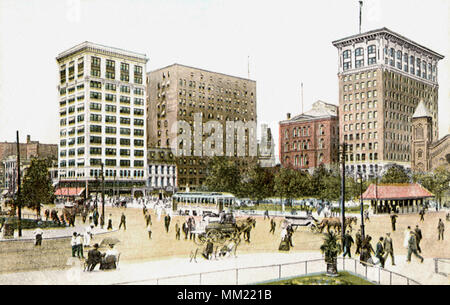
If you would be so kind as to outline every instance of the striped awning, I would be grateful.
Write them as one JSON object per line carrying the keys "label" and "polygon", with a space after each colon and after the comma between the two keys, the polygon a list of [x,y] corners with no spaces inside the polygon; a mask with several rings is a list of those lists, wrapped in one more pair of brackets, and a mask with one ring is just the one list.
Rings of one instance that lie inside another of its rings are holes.
{"label": "striped awning", "polygon": [[72,196],[70,197],[77,196],[81,196],[81,195],[85,189],[86,188],[76,187],[62,187],[64,188],[59,188],[55,191],[55,195],[58,196]]}

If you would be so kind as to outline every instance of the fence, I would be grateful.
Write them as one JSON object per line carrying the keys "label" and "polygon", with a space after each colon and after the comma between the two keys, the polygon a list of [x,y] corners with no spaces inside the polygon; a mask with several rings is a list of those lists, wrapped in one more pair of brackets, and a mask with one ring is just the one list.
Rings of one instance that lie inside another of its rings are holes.
{"label": "fence", "polygon": [[[257,278],[257,283],[287,279],[300,276],[320,274],[326,272],[326,264],[323,258],[311,260],[280,264],[229,269],[165,277],[126,282],[115,283],[119,285],[130,285],[134,284],[141,285],[223,285],[242,285],[255,284]],[[421,285],[417,281],[397,273],[369,264],[361,264],[360,261],[352,258],[344,258],[340,257],[338,260],[338,271],[345,271],[363,278],[373,283],[383,285]]]}
{"label": "fence", "polygon": [[450,258],[434,258],[435,268],[435,273],[440,274],[446,276],[450,275]]}

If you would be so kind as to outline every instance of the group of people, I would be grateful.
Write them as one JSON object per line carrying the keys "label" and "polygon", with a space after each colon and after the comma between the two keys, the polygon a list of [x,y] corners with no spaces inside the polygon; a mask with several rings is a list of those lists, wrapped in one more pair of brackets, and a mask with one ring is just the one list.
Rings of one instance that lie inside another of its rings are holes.
{"label": "group of people", "polygon": [[72,257],[84,258],[84,254],[83,249],[85,247],[90,247],[91,240],[93,236],[93,233],[94,225],[92,224],[87,227],[86,228],[83,234],[75,232],[73,233],[71,241],[72,253]]}
{"label": "group of people", "polygon": [[109,244],[109,249],[105,253],[101,253],[98,249],[99,249],[99,245],[97,243],[93,245],[93,249],[88,252],[88,257],[86,261],[86,271],[90,272],[94,270],[97,265],[100,264],[100,270],[116,269],[119,258],[119,252],[114,248],[114,244]]}

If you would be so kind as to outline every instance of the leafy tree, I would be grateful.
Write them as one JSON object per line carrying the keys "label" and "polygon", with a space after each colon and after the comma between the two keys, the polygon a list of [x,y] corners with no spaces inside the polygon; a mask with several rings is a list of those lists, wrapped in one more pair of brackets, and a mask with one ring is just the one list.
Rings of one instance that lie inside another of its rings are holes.
{"label": "leafy tree", "polygon": [[449,189],[450,177],[450,172],[444,167],[440,167],[436,169],[431,173],[417,173],[413,175],[413,182],[417,182],[434,194],[436,199],[439,203],[441,205],[442,198],[445,192]]}
{"label": "leafy tree", "polygon": [[250,166],[248,173],[248,181],[241,186],[245,189],[247,194],[249,198],[259,201],[272,196],[274,192],[274,181],[275,177],[272,171],[266,168],[261,167],[258,163],[255,163]]}
{"label": "leafy tree", "polygon": [[208,191],[226,192],[230,192],[236,195],[240,192],[241,175],[240,170],[235,161],[227,157],[221,157],[215,156],[208,161],[207,166],[207,176],[205,180],[204,185]]}
{"label": "leafy tree", "polygon": [[284,198],[287,199],[291,199],[296,196],[297,192],[295,182],[295,171],[290,168],[281,168],[275,177],[274,182],[274,193],[282,199]]}
{"label": "leafy tree", "polygon": [[30,166],[27,170],[24,177],[23,187],[21,193],[21,201],[23,205],[27,207],[36,211],[37,215],[40,215],[41,204],[46,203],[52,203],[54,196],[54,190],[51,179],[49,174],[48,169],[51,164],[48,160],[40,159],[32,158]]}
{"label": "leafy tree", "polygon": [[408,183],[410,182],[410,178],[407,171],[401,166],[400,165],[396,165],[394,164],[388,169],[382,177],[380,182],[383,183]]}

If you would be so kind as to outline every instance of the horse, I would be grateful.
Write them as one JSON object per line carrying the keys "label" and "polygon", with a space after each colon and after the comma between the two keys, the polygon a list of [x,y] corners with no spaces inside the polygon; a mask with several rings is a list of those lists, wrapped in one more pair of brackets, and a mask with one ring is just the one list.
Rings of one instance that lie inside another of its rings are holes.
{"label": "horse", "polygon": [[[332,228],[337,231],[340,232],[341,228],[342,227],[340,218],[336,217],[331,217],[327,218],[323,218],[321,222],[317,223],[317,227],[322,234],[324,228],[326,227],[327,228],[327,232],[330,232],[330,228]],[[349,227],[351,231],[352,229],[351,223],[357,224],[357,218],[355,217],[346,217],[346,222],[345,220],[344,227],[350,226]]]}

